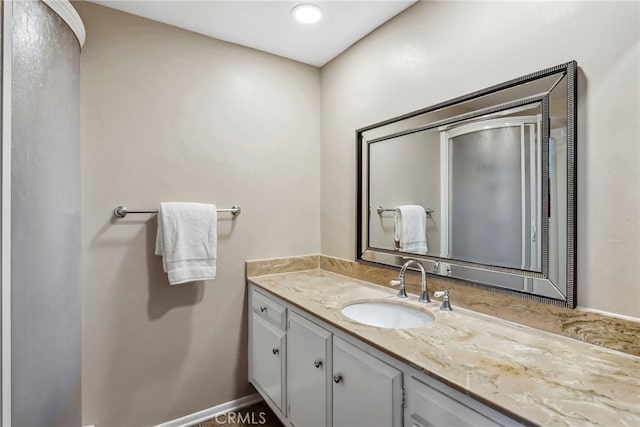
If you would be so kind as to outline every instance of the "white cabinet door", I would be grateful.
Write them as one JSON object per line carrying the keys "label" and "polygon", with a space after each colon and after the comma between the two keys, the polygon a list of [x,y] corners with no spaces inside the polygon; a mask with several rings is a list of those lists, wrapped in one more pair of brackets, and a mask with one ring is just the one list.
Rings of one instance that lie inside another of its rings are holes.
{"label": "white cabinet door", "polygon": [[331,383],[330,379],[331,367],[331,333],[294,313],[290,311],[287,338],[287,386],[289,419],[295,427],[323,427],[330,426],[330,415]]}
{"label": "white cabinet door", "polygon": [[402,372],[339,338],[334,336],[333,343],[333,427],[396,427],[402,425]]}
{"label": "white cabinet door", "polygon": [[253,383],[263,391],[284,414],[284,386],[283,376],[285,364],[285,332],[278,329],[257,314],[252,312],[251,319],[252,324],[250,350],[251,348],[251,370]]}

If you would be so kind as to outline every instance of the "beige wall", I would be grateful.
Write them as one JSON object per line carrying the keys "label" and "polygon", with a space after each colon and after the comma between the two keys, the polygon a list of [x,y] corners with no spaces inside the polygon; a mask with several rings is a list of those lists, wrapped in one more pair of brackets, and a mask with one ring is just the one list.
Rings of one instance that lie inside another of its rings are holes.
{"label": "beige wall", "polygon": [[639,4],[635,2],[616,3],[568,2],[419,2],[359,42],[322,69],[321,225],[323,254],[351,259],[355,258],[355,152],[354,129],[573,59],[579,63],[579,106],[578,305],[640,317],[640,195],[639,94],[640,88]]}
{"label": "beige wall", "polygon": [[[77,4],[89,36],[81,57],[82,122],[83,424],[135,426],[156,424],[252,393],[247,383],[244,260],[315,253],[355,259],[355,129],[360,127],[575,58],[580,66],[579,189],[579,305],[640,317],[639,225],[640,151],[638,144],[640,80],[637,3],[496,3],[420,2],[348,50],[321,70],[86,3]],[[164,200],[205,201],[224,207],[240,204],[244,212],[234,221],[222,213],[219,224],[218,279],[202,284],[170,287],[153,251],[156,223],[154,215],[140,215],[113,222],[110,211],[121,202],[133,208],[154,207]]]}
{"label": "beige wall", "polygon": [[[320,174],[320,94],[319,69],[86,3],[76,4],[89,34],[81,55],[82,151],[83,357],[83,423],[100,426],[145,426],[166,421],[253,393],[247,381],[244,261],[249,260],[320,252],[319,184]],[[114,222],[110,212],[121,202],[132,208],[155,208],[161,200],[215,202],[220,208],[240,204],[243,212],[234,222],[229,214],[220,214],[217,279],[203,283],[169,286],[160,261],[153,253],[157,219],[152,215],[133,215]]]}

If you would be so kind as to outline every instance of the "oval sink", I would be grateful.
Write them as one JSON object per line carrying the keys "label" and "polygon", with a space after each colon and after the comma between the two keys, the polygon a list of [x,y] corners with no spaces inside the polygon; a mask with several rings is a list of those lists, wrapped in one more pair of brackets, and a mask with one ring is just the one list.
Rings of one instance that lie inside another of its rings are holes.
{"label": "oval sink", "polygon": [[359,302],[348,305],[342,309],[342,314],[355,321],[366,325],[384,328],[403,329],[421,327],[433,323],[434,317],[423,311],[404,305],[392,302],[384,301]]}

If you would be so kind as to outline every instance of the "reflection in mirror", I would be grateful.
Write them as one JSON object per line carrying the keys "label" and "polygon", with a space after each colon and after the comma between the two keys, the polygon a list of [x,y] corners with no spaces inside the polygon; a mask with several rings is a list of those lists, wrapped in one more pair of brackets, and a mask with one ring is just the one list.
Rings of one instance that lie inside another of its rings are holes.
{"label": "reflection in mirror", "polygon": [[575,219],[575,61],[527,76],[441,104],[358,130],[358,144],[360,161],[359,194],[358,258],[362,261],[399,266],[410,256],[432,261],[430,270],[435,273],[479,284],[500,287],[566,306],[575,306],[575,281],[573,276]]}
{"label": "reflection in mirror", "polygon": [[[541,253],[535,234],[540,228],[538,184],[541,178],[540,146],[541,124],[541,102],[500,113],[498,118],[485,117],[401,136],[369,144],[369,162],[372,173],[369,180],[371,206],[399,206],[411,203],[428,211],[425,231],[427,252],[406,251],[472,262],[537,271],[541,271]],[[401,249],[403,242],[396,234],[399,212],[389,208],[370,223],[370,247],[390,250]],[[414,183],[429,183],[421,187]]]}

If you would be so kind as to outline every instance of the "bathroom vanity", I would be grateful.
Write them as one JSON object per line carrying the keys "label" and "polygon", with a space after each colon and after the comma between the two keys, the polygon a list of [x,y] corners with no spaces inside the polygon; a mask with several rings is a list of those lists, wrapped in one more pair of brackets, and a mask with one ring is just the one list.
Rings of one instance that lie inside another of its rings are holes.
{"label": "bathroom vanity", "polygon": [[299,426],[324,425],[335,426],[550,425],[608,425],[613,419],[629,426],[640,423],[637,397],[640,392],[640,380],[629,373],[640,370],[640,358],[455,307],[453,312],[439,311],[440,302],[418,303],[416,294],[401,302],[427,312],[435,321],[421,328],[405,329],[376,328],[355,322],[341,313],[342,308],[354,302],[366,300],[396,302],[395,290],[317,269],[249,278],[249,378],[258,391],[286,425]]}

